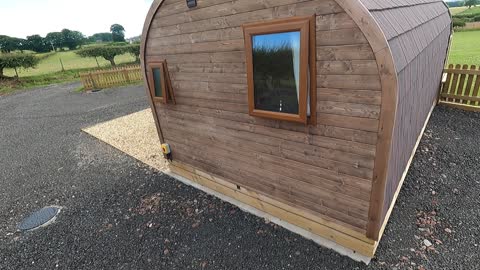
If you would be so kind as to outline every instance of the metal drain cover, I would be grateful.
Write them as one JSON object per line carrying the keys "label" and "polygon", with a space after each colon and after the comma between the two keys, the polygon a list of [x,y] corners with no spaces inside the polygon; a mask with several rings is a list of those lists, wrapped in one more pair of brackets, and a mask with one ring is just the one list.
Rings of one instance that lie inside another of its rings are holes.
{"label": "metal drain cover", "polygon": [[33,230],[48,225],[54,221],[61,210],[61,207],[55,206],[50,206],[41,209],[33,213],[28,217],[23,220],[16,228],[20,231],[24,231]]}

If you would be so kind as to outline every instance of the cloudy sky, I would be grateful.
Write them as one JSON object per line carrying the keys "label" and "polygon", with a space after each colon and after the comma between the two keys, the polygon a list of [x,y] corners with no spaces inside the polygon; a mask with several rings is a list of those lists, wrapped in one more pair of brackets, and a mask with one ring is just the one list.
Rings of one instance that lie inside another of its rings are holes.
{"label": "cloudy sky", "polygon": [[66,0],[0,0],[0,35],[5,35],[22,38],[34,34],[39,34],[43,36],[50,32],[60,31],[64,28],[79,31],[88,36],[100,32],[108,32],[111,24],[118,23],[123,25],[126,30],[125,37],[130,37],[140,35],[147,12],[153,0],[84,0],[80,1]]}

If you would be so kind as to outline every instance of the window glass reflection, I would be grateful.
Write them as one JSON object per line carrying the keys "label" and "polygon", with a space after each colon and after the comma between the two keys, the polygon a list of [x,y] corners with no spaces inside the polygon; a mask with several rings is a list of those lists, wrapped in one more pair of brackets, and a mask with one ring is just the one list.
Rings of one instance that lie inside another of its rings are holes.
{"label": "window glass reflection", "polygon": [[300,59],[300,31],[258,35],[252,36],[253,58],[254,95],[255,109],[294,114],[299,114],[299,93]]}
{"label": "window glass reflection", "polygon": [[162,92],[161,73],[161,69],[159,68],[153,68],[153,76],[154,84],[155,96],[158,97],[162,97],[163,93]]}

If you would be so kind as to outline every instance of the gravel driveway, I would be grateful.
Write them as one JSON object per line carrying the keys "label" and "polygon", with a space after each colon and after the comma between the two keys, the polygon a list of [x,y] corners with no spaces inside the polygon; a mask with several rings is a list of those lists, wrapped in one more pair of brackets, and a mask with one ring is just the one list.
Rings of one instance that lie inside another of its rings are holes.
{"label": "gravel driveway", "polygon": [[[242,212],[235,207],[180,183],[140,163],[120,152],[80,131],[82,128],[147,108],[143,87],[120,88],[89,94],[73,92],[78,84],[49,87],[0,98],[0,269],[394,269],[475,269],[480,263],[479,230],[480,210],[477,203],[480,197],[479,162],[480,114],[470,113],[439,107],[435,111],[411,168],[376,257],[369,266],[352,261],[259,218]],[[48,205],[59,205],[65,207],[55,223],[47,227],[25,234],[14,233],[16,224],[32,211]]]}

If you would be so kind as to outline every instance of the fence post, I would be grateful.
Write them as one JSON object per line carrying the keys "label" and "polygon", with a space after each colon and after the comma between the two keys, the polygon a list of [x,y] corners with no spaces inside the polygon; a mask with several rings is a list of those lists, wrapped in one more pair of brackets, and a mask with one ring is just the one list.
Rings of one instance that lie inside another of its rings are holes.
{"label": "fence post", "polygon": [[123,71],[125,78],[128,84],[129,82],[130,84],[130,80],[129,76],[128,71],[129,70],[125,69]]}
{"label": "fence post", "polygon": [[96,84],[94,80],[91,71],[89,74],[89,77],[92,83],[92,88],[95,89],[96,89]]}

